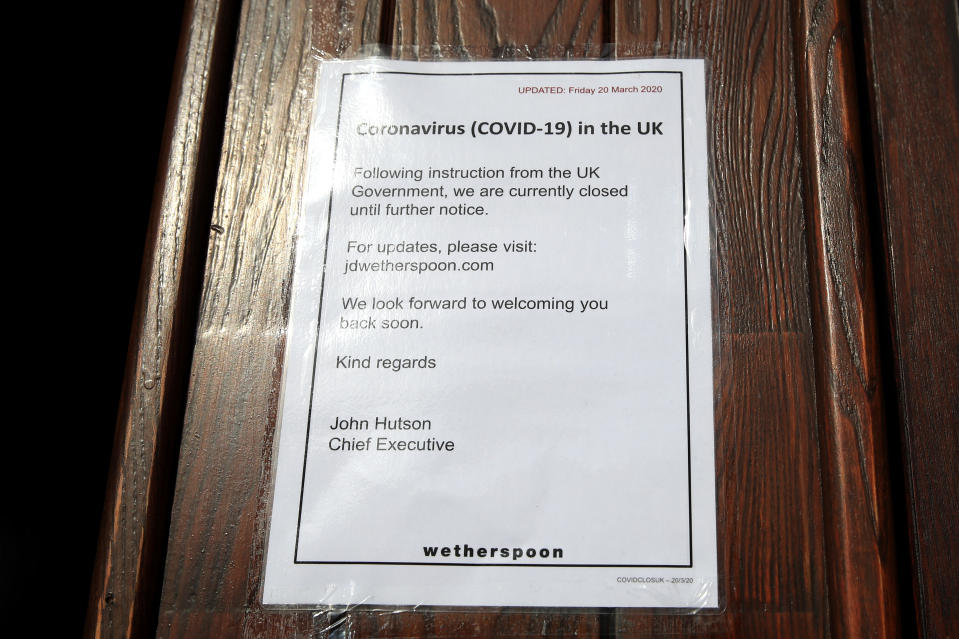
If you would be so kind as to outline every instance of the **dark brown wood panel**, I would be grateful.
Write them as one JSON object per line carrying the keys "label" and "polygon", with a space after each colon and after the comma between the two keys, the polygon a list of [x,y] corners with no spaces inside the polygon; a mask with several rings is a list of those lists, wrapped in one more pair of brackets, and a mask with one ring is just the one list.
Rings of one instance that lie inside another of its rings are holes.
{"label": "dark brown wood panel", "polygon": [[339,628],[344,638],[419,639],[429,638],[434,639],[538,637],[570,639],[582,637],[598,639],[602,637],[600,619],[596,613],[579,611],[566,613],[558,611],[548,613],[540,611],[532,613],[519,610],[494,609],[486,611],[457,612],[448,610],[430,613],[390,610],[383,610],[372,612],[352,612],[342,615],[338,621],[343,624]]}
{"label": "dark brown wood panel", "polygon": [[639,0],[617,0],[613,3],[614,11],[611,29],[614,55],[618,57],[674,56],[682,48],[689,49],[698,49],[701,44],[688,42],[689,34],[689,9],[685,3],[665,2],[654,2]]}
{"label": "dark brown wood panel", "polygon": [[858,113],[854,32],[845,0],[818,1],[806,0],[794,3],[794,34],[801,136],[803,147],[805,189],[817,376],[817,388],[823,469],[824,517],[827,551],[832,634],[837,637],[901,637],[895,542],[886,437],[875,292]]}
{"label": "dark brown wood panel", "polygon": [[864,0],[862,10],[878,205],[881,221],[878,243],[882,246],[894,386],[888,396],[897,402],[898,430],[903,455],[916,626],[923,637],[957,637],[956,621],[959,617],[959,591],[955,579],[959,542],[959,427],[959,175],[959,6],[954,0]]}
{"label": "dark brown wood panel", "polygon": [[365,30],[347,20],[366,15],[366,2],[346,0],[316,12],[321,39],[313,39],[314,14],[307,1],[282,3],[255,0],[244,2],[240,22],[206,265],[173,509],[157,635],[161,637],[280,637],[313,636],[322,620],[307,612],[266,616],[258,605],[275,420],[292,266],[294,222],[299,209],[300,191],[316,61],[314,50],[348,55],[362,44]]}
{"label": "dark brown wood panel", "polygon": [[[541,3],[501,0],[321,2],[249,0],[243,6],[180,459],[158,635],[164,637],[218,636],[283,637],[336,635],[349,637],[650,636],[681,634],[715,637],[894,637],[899,629],[877,323],[848,9],[844,0],[794,0],[788,3],[663,0],[559,0]],[[293,249],[316,56],[344,57],[377,42],[389,45],[393,57],[417,59],[596,57],[610,41],[614,56],[676,55],[708,58],[710,181],[716,252],[713,281],[716,370],[717,477],[722,613],[691,616],[632,611],[420,613],[365,610],[340,615],[263,611],[258,602]],[[955,386],[959,365],[955,292],[958,180],[940,161],[959,145],[959,48],[955,4],[936,0],[925,23],[911,4],[886,2],[864,5],[886,258],[899,411],[906,456],[920,625],[931,636],[945,636],[958,599],[947,583],[949,558],[956,556],[956,471],[944,462],[958,452]],[[933,34],[931,50],[901,54],[926,29]]]}
{"label": "dark brown wood panel", "polygon": [[816,420],[815,375],[796,104],[791,19],[788,3],[752,2],[658,2],[634,0],[617,5],[616,48],[619,56],[654,53],[707,58],[710,190],[717,253],[713,279],[714,325],[719,362],[716,372],[716,443],[720,587],[724,601],[722,614],[660,618],[640,611],[620,610],[615,623],[618,637],[658,636],[665,631],[719,637],[828,637],[829,632],[819,444]]}
{"label": "dark brown wood panel", "polygon": [[551,2],[531,3],[524,0],[412,0],[396,3],[393,36],[393,57],[405,59],[464,59],[477,58],[512,59],[516,58],[557,59],[601,56],[603,40],[608,37],[606,26],[609,13],[603,8],[611,3],[600,0],[563,0]]}
{"label": "dark brown wood panel", "polygon": [[[814,465],[807,462],[817,454],[808,438],[799,438],[785,429],[798,429],[814,419],[809,399],[813,392],[813,379],[796,375],[795,371],[811,368],[807,335],[763,333],[754,335],[732,335],[722,341],[717,391],[720,397],[716,417],[720,431],[717,445],[719,494],[719,514],[721,588],[725,593],[723,610],[695,615],[669,615],[620,610],[615,623],[616,637],[657,637],[666,634],[702,637],[829,637],[819,528],[808,520],[819,508]],[[752,362],[752,374],[743,374],[744,362]],[[797,444],[783,445],[785,436],[799,440]]]}
{"label": "dark brown wood panel", "polygon": [[177,455],[183,415],[210,212],[228,80],[225,74],[231,60],[238,3],[227,0],[197,0],[187,3],[167,119],[129,349],[85,629],[86,637],[152,637],[156,620]]}

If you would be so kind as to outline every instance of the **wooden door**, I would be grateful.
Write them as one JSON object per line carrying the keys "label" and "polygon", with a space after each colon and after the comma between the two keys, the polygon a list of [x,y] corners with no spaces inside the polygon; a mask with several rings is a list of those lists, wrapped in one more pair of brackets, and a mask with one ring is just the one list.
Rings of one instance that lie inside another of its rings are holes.
{"label": "wooden door", "polygon": [[[939,471],[955,481],[957,475],[922,442],[908,446],[918,428],[948,427],[938,441],[955,449],[957,407],[946,376],[957,371],[956,313],[944,313],[947,355],[938,368],[925,362],[942,326],[924,325],[907,304],[918,285],[923,300],[943,299],[956,279],[956,259],[947,242],[934,244],[928,257],[954,270],[928,279],[919,272],[928,262],[901,258],[904,243],[916,241],[915,214],[898,205],[919,198],[895,177],[920,165],[897,166],[902,151],[882,123],[908,96],[891,105],[881,90],[897,68],[877,40],[898,35],[893,9],[867,2],[860,17],[845,1],[685,0],[432,0],[246,1],[241,4],[195,0],[182,51],[181,92],[169,131],[167,177],[155,212],[152,269],[145,275],[138,319],[141,337],[131,358],[88,628],[95,636],[222,637],[496,637],[509,636],[896,637],[917,628],[939,637],[950,633],[936,597],[955,601],[935,553],[954,547],[955,515],[925,539],[921,523],[896,527],[897,517],[931,509],[936,498],[955,504],[955,485],[930,493],[910,478]],[[347,58],[374,50],[402,59],[526,59],[655,56],[704,57],[708,60],[709,176],[717,255],[713,277],[717,488],[722,612],[702,615],[653,615],[636,610],[436,611],[321,613],[265,610],[259,605],[279,391],[292,271],[293,245],[317,57]],[[956,177],[930,169],[919,178],[938,179],[953,213],[929,221],[943,237],[956,240]],[[956,49],[955,14],[941,1],[937,48]],[[947,412],[922,420],[931,409],[912,384],[930,385]],[[937,144],[959,143],[954,92],[943,136]],[[858,79],[866,50],[875,94],[863,95]],[[889,248],[874,265],[875,229],[888,229]],[[912,602],[913,567],[925,570],[921,596]],[[892,304],[894,345],[884,342],[886,304]],[[211,204],[202,195],[210,166],[217,168]],[[881,199],[869,181],[874,159],[880,164]],[[942,82],[955,87],[956,57]],[[897,462],[901,439],[909,451],[904,469]],[[916,565],[903,557],[916,548]]]}

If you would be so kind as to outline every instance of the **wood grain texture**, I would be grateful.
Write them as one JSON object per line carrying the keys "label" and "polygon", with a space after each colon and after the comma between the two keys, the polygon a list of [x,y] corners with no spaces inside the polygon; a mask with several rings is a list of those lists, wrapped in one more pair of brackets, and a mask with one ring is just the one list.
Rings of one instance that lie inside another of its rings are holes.
{"label": "wood grain texture", "polygon": [[161,637],[280,637],[315,636],[317,620],[309,612],[268,616],[257,605],[263,563],[265,514],[271,474],[273,436],[292,269],[294,219],[298,211],[316,61],[313,50],[348,54],[362,44],[363,32],[352,20],[365,14],[367,2],[343,0],[327,12],[328,2],[317,13],[324,39],[313,40],[313,12],[306,1],[270,2],[255,0],[244,3],[240,21],[208,252],[175,495],[157,635]]}
{"label": "wood grain texture", "polygon": [[311,0],[312,6],[312,29],[311,46],[317,56],[324,59],[337,59],[384,53],[384,28],[388,29],[388,24],[384,22],[385,14],[389,9],[389,0],[378,0],[348,1]]}
{"label": "wood grain texture", "polygon": [[354,610],[335,618],[335,631],[329,636],[339,639],[410,639],[509,638],[542,637],[570,639],[583,637],[601,639],[601,619],[595,612],[582,610],[565,612],[558,610],[529,612],[516,609],[487,609],[462,612],[451,610],[438,610],[431,612],[397,610],[372,611]]}
{"label": "wood grain texture", "polygon": [[392,57],[403,59],[564,59],[600,56],[602,45],[608,36],[606,26],[609,12],[603,8],[610,3],[599,0],[564,0],[536,3],[530,3],[523,0],[457,0],[453,2],[434,0],[414,0],[407,2],[397,2],[394,22]]}
{"label": "wood grain texture", "polygon": [[959,592],[955,578],[959,541],[959,435],[959,255],[959,178],[956,168],[959,142],[959,8],[954,0],[905,1],[901,0],[866,1],[862,3],[866,65],[872,120],[872,135],[881,226],[895,390],[905,474],[916,625],[922,637],[958,637]]}
{"label": "wood grain texture", "polygon": [[620,610],[615,627],[619,637],[658,636],[667,633],[722,637],[823,637],[829,634],[819,446],[816,423],[815,377],[804,216],[800,184],[801,170],[790,15],[788,4],[763,2],[656,2],[635,0],[617,4],[616,49],[619,56],[654,53],[707,58],[710,193],[717,255],[713,279],[714,328],[719,364],[715,370],[718,525],[720,584],[723,613],[659,618],[639,611]]}
{"label": "wood grain texture", "polygon": [[[823,637],[896,636],[894,574],[891,570],[880,394],[871,268],[866,245],[861,162],[843,2],[796,0],[792,3],[661,0],[559,0],[547,3],[494,0],[314,3],[246,0],[241,23],[214,216],[177,485],[158,635],[164,637],[440,637],[583,636]],[[263,611],[258,602],[293,248],[316,54],[344,57],[375,41],[391,44],[394,57],[422,59],[594,57],[612,40],[615,55],[677,55],[708,58],[710,185],[717,256],[713,274],[717,362],[716,375],[717,478],[722,613],[690,616],[620,610],[616,613],[541,611],[529,614],[493,609],[468,614],[356,610],[338,615]],[[890,245],[894,299],[919,281],[929,295],[945,290],[926,262],[903,271],[902,242],[916,241],[904,231]],[[892,319],[909,327],[926,316],[909,308]],[[907,227],[916,214],[898,211],[886,218]],[[933,227],[955,232],[955,216]],[[906,342],[901,347],[928,349],[933,342]],[[954,445],[947,432],[934,441]]]}
{"label": "wood grain texture", "polygon": [[901,631],[893,518],[880,365],[879,339],[858,106],[853,32],[847,2],[803,0],[794,4],[794,29],[800,122],[803,145],[806,211],[810,222],[807,234],[813,309],[824,501],[832,632],[836,637],[900,637]]}
{"label": "wood grain texture", "polygon": [[226,80],[221,69],[231,58],[236,4],[226,0],[197,0],[186,7],[168,113],[129,350],[85,629],[86,637],[140,637],[153,636],[162,577],[162,569],[194,331],[218,147],[221,134]]}
{"label": "wood grain texture", "polygon": [[811,437],[814,419],[812,365],[808,334],[767,332],[755,334],[734,334],[723,337],[717,380],[717,421],[718,513],[721,583],[724,601],[723,610],[695,615],[665,615],[621,609],[614,625],[617,637],[656,637],[667,635],[706,637],[829,637],[825,591],[820,506],[814,462],[817,451]]}

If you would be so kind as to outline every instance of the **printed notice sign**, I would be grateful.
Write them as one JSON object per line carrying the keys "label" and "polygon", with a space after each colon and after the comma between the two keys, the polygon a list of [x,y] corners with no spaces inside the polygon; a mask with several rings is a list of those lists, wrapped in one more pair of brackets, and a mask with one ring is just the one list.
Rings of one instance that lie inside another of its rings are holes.
{"label": "printed notice sign", "polygon": [[705,88],[703,61],[658,59],[609,62],[407,62],[376,60],[323,63],[319,73],[303,206],[298,225],[263,600],[276,605],[711,607],[718,606]]}

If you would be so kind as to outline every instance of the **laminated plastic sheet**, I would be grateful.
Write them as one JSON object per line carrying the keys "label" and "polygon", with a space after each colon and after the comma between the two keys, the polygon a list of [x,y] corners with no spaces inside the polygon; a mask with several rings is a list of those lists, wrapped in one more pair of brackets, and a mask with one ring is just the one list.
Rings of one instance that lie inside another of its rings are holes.
{"label": "laminated plastic sheet", "polygon": [[707,191],[705,64],[702,60],[649,59],[576,62],[403,62],[367,59],[321,62],[309,142],[309,163],[298,229],[263,598],[268,606],[395,609],[498,607],[624,607],[691,612],[719,610],[715,492],[710,212]]}

